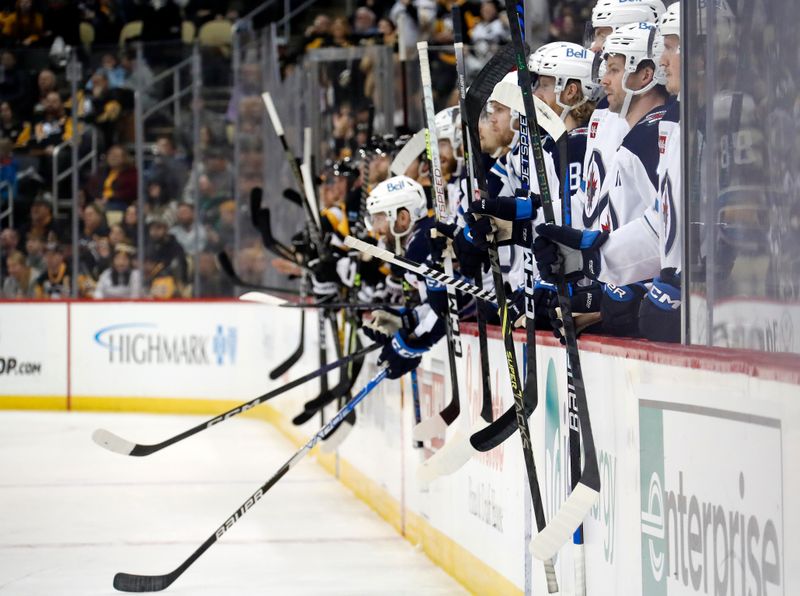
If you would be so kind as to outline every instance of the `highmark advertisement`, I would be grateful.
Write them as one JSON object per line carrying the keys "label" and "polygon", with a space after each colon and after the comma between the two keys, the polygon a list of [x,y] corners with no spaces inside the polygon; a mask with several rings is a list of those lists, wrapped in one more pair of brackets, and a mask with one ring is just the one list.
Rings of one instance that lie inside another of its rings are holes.
{"label": "highmark advertisement", "polygon": [[780,420],[715,409],[662,402],[641,400],[639,407],[641,495],[642,594],[661,596],[685,594],[748,595],[784,594],[783,475]]}

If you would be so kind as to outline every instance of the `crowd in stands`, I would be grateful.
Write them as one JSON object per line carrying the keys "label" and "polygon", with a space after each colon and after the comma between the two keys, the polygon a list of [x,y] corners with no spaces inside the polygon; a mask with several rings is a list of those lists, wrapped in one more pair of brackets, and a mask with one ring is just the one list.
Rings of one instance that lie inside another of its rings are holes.
{"label": "crowd in stands", "polygon": [[[230,24],[260,3],[252,1],[167,0],[0,0],[0,285],[2,299],[72,297],[74,284],[81,298],[161,298],[231,295],[233,287],[217,270],[213,256],[222,249],[233,253],[237,210],[233,198],[237,183],[243,196],[262,179],[263,162],[259,137],[264,115],[259,97],[262,87],[258,65],[244,64],[238,89],[231,89],[229,53],[217,52],[217,68],[204,66],[203,83],[227,87],[228,97],[222,102],[204,96],[197,104],[184,99],[185,117],[180,123],[167,119],[148,129],[144,179],[146,212],[137,212],[139,175],[134,160],[134,90],[140,89],[144,109],[155,106],[170,90],[152,82],[161,71],[188,55],[186,33],[217,22]],[[430,0],[368,0],[360,2],[352,15],[343,15],[340,3],[325,2],[297,22],[308,25],[296,31],[284,51],[283,73],[314,48],[383,44],[393,47],[425,38],[433,45],[452,44],[451,2]],[[368,76],[342,82],[341,96],[330,116],[333,132],[329,140],[333,156],[349,155],[366,140],[368,109],[356,99],[370,92]],[[492,0],[462,2],[464,24],[475,56],[487,58],[492,50],[510,38],[503,4]],[[534,0],[548,17],[544,38],[581,38],[589,2]],[[97,158],[80,169],[78,238],[71,235],[71,182],[69,176],[54,183],[53,175],[72,166],[70,141],[77,135],[81,157],[97,148]],[[437,102],[444,104],[456,86],[451,54],[439,53],[433,62]],[[256,243],[242,247],[237,265],[243,278],[258,280],[268,266],[262,250]],[[83,65],[78,94],[73,99],[66,70],[70,49]],[[241,157],[238,173],[233,168],[233,122],[237,120]],[[190,113],[201,114],[200,139],[195,142]],[[139,246],[138,221],[144,218],[144,246]],[[73,246],[78,252],[79,271],[73,273]],[[143,61],[132,44],[144,41]],[[142,26],[131,33],[126,25],[140,21]],[[77,122],[73,121],[73,101],[77,101]],[[13,228],[8,212],[13,201]]]}

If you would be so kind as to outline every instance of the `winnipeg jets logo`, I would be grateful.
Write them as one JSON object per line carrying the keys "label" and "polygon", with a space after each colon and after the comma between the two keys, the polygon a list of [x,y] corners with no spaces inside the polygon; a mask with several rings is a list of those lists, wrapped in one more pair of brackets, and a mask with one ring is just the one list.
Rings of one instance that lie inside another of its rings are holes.
{"label": "winnipeg jets logo", "polygon": [[592,169],[587,187],[587,208],[591,210],[595,197],[598,191],[599,182],[596,170]]}

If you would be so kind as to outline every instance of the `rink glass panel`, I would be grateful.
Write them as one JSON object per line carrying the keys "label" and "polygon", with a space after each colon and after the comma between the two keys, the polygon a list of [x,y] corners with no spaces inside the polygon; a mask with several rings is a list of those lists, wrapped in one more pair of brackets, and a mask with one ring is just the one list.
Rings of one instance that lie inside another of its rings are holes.
{"label": "rink glass panel", "polygon": [[688,343],[781,352],[800,352],[800,204],[800,155],[797,140],[800,99],[798,95],[799,58],[796,27],[796,3],[789,0],[689,0],[684,3],[682,47],[684,75],[682,126],[684,133],[684,183],[687,249],[684,254],[685,293],[689,305],[683,312]]}

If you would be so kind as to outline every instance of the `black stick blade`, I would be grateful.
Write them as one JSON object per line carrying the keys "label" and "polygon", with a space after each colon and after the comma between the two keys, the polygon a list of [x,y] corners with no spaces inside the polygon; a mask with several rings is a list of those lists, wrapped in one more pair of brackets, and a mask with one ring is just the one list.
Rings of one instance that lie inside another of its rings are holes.
{"label": "black stick blade", "polygon": [[252,225],[257,229],[259,228],[259,213],[261,209],[263,195],[263,191],[261,187],[255,187],[251,190],[250,197],[250,213]]}
{"label": "black stick blade", "polygon": [[153,576],[137,575],[120,572],[115,575],[113,582],[113,586],[116,590],[126,592],[155,592],[164,590],[172,584],[177,577],[175,572],[164,575]]}

